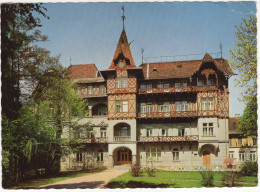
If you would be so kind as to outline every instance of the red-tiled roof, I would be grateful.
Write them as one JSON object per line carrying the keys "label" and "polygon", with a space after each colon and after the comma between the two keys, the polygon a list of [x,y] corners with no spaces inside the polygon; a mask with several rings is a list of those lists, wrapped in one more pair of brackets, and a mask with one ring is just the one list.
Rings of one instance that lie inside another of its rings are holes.
{"label": "red-tiled roof", "polygon": [[132,56],[130,48],[127,37],[125,30],[123,29],[118,42],[117,47],[115,51],[114,56],[113,58],[110,66],[109,69],[114,69],[117,67],[114,64],[114,60],[116,60],[121,53],[122,53],[124,57],[128,59],[130,61],[130,65],[127,65],[126,68],[130,68],[135,67],[134,61]]}
{"label": "red-tiled roof", "polygon": [[79,65],[70,65],[68,68],[70,78],[74,79],[91,78],[96,78],[97,76],[98,71],[95,65],[96,64],[81,64]]}
{"label": "red-tiled roof", "polygon": [[229,118],[228,122],[229,120],[229,130],[231,130],[236,131],[238,124],[238,122],[239,118]]}
{"label": "red-tiled roof", "polygon": [[[182,61],[170,62],[150,63],[149,62],[149,79],[159,79],[180,78],[188,78],[190,77],[199,70],[203,63],[209,62],[213,62],[218,70],[219,70],[225,74],[223,75],[234,75],[233,71],[231,70],[227,61],[223,59],[210,59],[208,55],[206,54],[203,60]],[[144,63],[139,66],[142,67],[145,79],[147,79],[147,68],[148,64]]]}

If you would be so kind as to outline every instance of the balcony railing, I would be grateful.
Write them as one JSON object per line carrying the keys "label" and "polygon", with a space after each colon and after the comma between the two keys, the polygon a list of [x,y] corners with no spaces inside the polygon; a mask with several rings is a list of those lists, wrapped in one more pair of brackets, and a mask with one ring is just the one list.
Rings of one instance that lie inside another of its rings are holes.
{"label": "balcony railing", "polygon": [[138,113],[138,118],[163,118],[180,117],[196,117],[197,115],[197,111],[195,110],[193,111],[179,111],[163,112],[159,112],[143,113]]}
{"label": "balcony railing", "polygon": [[149,136],[151,137],[143,136],[139,136],[138,138],[138,142],[170,142],[187,141],[197,141],[199,140],[199,136],[197,135],[191,135],[189,136]]}
{"label": "balcony railing", "polygon": [[130,141],[131,137],[129,136],[114,136],[114,141],[119,142]]}
{"label": "balcony railing", "polygon": [[78,143],[107,143],[108,139],[108,137],[93,137],[91,138],[80,138],[78,139]]}
{"label": "balcony railing", "polygon": [[200,87],[196,86],[189,86],[185,87],[175,87],[163,88],[159,88],[143,89],[139,89],[138,92],[140,94],[149,94],[166,93],[172,93],[185,92],[189,92],[206,91],[210,91],[217,90],[217,86],[204,86]]}

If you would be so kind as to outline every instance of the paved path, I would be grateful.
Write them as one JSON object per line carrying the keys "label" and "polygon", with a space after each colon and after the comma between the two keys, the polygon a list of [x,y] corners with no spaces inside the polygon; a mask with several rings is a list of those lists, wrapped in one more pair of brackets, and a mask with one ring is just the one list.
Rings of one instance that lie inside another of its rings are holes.
{"label": "paved path", "polygon": [[115,167],[115,168],[110,169],[102,171],[102,172],[90,174],[87,175],[74,178],[68,179],[54,183],[46,185],[39,187],[41,189],[60,189],[64,188],[69,189],[74,189],[78,188],[82,189],[91,188],[89,189],[98,188],[105,188],[105,186],[110,180],[119,176],[120,175],[125,173],[129,171],[129,169],[128,167],[122,168],[123,167],[119,168]]}

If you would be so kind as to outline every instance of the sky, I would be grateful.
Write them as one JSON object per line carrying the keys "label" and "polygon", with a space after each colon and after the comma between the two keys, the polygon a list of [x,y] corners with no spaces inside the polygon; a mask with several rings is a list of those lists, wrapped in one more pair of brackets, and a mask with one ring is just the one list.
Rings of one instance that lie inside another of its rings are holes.
{"label": "sky", "polygon": [[[235,25],[240,25],[242,18],[249,18],[249,14],[256,14],[256,6],[255,2],[165,2],[157,3],[154,2],[150,3],[124,3],[126,19],[125,22],[125,28],[129,42],[133,41],[130,46],[136,67],[140,65],[142,61],[141,49],[144,49],[144,62],[160,61],[162,56],[188,55],[180,57],[170,57],[166,59],[186,60],[201,59],[206,52],[211,53],[220,53],[220,41],[223,47],[222,52],[223,58],[231,61],[230,49],[235,49]],[[43,26],[40,29],[42,33],[48,36],[49,40],[43,43],[39,43],[39,47],[44,47],[51,51],[51,55],[55,56],[60,55],[60,60],[63,66],[67,67],[71,64],[89,64],[94,63],[100,71],[106,69],[110,66],[122,29],[123,23],[121,18],[122,14],[121,7],[123,3],[117,3],[47,3],[43,6],[47,8],[47,14],[51,19],[40,17]],[[235,87],[234,76],[229,79],[229,86],[230,98],[229,103],[230,111],[230,117],[234,117],[236,113],[242,115],[245,107],[244,103],[238,101],[243,88]],[[192,54],[201,54],[196,57]],[[218,55],[212,54],[213,58]],[[155,59],[147,57],[156,57]]]}

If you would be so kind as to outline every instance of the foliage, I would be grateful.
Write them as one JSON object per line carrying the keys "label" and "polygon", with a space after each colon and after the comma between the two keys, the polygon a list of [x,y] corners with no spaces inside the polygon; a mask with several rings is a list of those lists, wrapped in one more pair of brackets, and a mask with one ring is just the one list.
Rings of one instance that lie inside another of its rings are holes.
{"label": "foliage", "polygon": [[244,111],[244,113],[238,122],[238,127],[237,131],[242,133],[245,137],[252,136],[257,136],[257,131],[258,127],[257,122],[257,97],[253,97],[248,103]]}
{"label": "foliage", "polygon": [[155,170],[157,169],[153,168],[155,167],[150,166],[146,167],[146,170],[145,170],[148,175],[148,176],[153,177],[155,176]]}
{"label": "foliage", "polygon": [[201,184],[206,187],[208,187],[213,186],[214,176],[212,171],[200,171],[200,173],[202,177],[202,179]]}
{"label": "foliage", "polygon": [[142,171],[141,166],[137,163],[133,164],[131,164],[130,171],[131,175],[135,177],[139,177],[142,173]]}
{"label": "foliage", "polygon": [[257,92],[257,38],[256,40],[257,32],[257,24],[256,26],[257,21],[256,16],[250,15],[248,20],[243,18],[243,22],[238,26],[236,28],[235,34],[237,39],[235,42],[237,47],[232,50],[230,50],[232,58],[231,65],[234,70],[237,70],[240,76],[239,78],[236,78],[237,85],[241,87],[247,87],[246,92],[242,93],[244,101],[249,101],[254,96],[256,96]]}
{"label": "foliage", "polygon": [[222,184],[225,186],[233,187],[238,185],[239,181],[240,181],[241,175],[239,172],[235,171],[230,171],[228,172],[224,172],[223,175],[222,180]]}
{"label": "foliage", "polygon": [[246,176],[256,176],[257,178],[258,170],[258,163],[256,162],[251,161],[247,161],[243,163],[240,167],[241,167],[240,171],[241,175]]}

